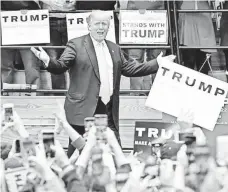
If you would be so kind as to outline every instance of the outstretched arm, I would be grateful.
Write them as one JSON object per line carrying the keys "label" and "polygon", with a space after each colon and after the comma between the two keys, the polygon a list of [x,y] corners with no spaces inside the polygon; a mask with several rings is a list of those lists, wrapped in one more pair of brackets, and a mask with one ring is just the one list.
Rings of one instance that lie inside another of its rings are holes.
{"label": "outstretched arm", "polygon": [[136,77],[149,75],[155,73],[158,69],[158,64],[156,59],[152,60],[148,62],[143,63],[139,63],[136,59],[131,58],[130,57],[128,61],[124,56],[121,50],[120,49],[121,59],[122,61],[121,72],[124,76],[131,77]]}
{"label": "outstretched arm", "polygon": [[71,41],[69,41],[66,46],[65,50],[64,51],[58,60],[52,58],[48,56],[48,54],[44,51],[42,47],[39,47],[39,50],[38,50],[33,47],[32,46],[31,50],[35,55],[35,56],[43,62],[46,69],[50,72],[55,74],[59,74],[64,72],[70,68],[73,64],[73,62],[76,56],[76,52],[75,50],[74,43]]}
{"label": "outstretched arm", "polygon": [[139,63],[136,59],[132,58],[131,58],[128,60],[126,60],[126,59],[121,51],[120,49],[120,52],[122,61],[121,72],[124,76],[131,77],[137,77],[149,75],[154,73],[157,72],[157,71],[159,67],[159,63],[163,60],[173,61],[175,58],[175,56],[173,55],[162,57],[163,53],[161,52],[156,59],[151,60],[147,62],[141,63]]}

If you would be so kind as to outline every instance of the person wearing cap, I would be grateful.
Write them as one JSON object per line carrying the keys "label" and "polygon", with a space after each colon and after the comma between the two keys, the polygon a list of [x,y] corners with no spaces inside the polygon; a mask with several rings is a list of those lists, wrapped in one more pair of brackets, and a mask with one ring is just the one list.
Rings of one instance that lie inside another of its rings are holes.
{"label": "person wearing cap", "polygon": [[[70,86],[65,98],[65,109],[67,120],[78,133],[85,134],[84,119],[95,115],[96,114],[108,114],[108,125],[114,132],[120,144],[119,131],[119,95],[121,74],[125,76],[132,77],[143,76],[155,73],[158,69],[158,61],[162,59],[174,60],[176,56],[170,55],[163,58],[161,53],[158,58],[144,63],[135,63],[138,61],[125,59],[119,46],[105,39],[109,29],[110,19],[110,15],[104,11],[97,10],[92,12],[87,19],[89,34],[83,36],[78,38],[71,39],[68,43],[63,53],[57,61],[49,57],[45,51],[40,46],[39,50],[33,50],[34,54],[44,63],[47,70],[52,73],[62,73],[69,69],[70,77]],[[70,157],[73,151],[69,146],[68,150],[68,154]]]}

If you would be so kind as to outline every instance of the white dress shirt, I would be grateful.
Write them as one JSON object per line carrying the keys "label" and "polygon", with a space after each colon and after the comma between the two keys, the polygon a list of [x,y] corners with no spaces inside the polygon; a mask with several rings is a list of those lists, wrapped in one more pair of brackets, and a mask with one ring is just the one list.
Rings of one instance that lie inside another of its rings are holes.
{"label": "white dress shirt", "polygon": [[[105,41],[100,42],[96,41],[91,35],[91,37],[94,47],[97,58],[98,65],[100,76],[101,84],[103,80],[104,81],[109,81],[109,91],[110,97],[113,93],[113,63],[109,50]],[[106,75],[107,78],[108,76],[108,79],[102,79],[103,76],[104,78],[104,75],[103,75],[100,73],[105,71],[103,70],[102,66],[105,65],[108,75]],[[101,96],[101,92],[100,91],[99,96]],[[100,48],[102,47],[103,49]]]}

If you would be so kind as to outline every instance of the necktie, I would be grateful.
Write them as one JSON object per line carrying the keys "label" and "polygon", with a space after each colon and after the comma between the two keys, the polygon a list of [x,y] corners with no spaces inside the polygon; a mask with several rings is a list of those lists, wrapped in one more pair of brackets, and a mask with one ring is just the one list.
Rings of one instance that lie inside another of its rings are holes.
{"label": "necktie", "polygon": [[99,53],[100,59],[99,65],[100,81],[101,81],[100,92],[101,99],[105,105],[109,102],[110,98],[110,90],[109,79],[108,72],[107,61],[105,55],[104,47],[104,43],[103,42],[98,44],[100,55]]}

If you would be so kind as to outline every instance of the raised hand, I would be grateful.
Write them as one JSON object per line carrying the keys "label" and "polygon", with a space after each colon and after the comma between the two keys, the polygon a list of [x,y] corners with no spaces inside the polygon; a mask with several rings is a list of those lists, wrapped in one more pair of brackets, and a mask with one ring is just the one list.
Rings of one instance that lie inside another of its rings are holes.
{"label": "raised hand", "polygon": [[40,147],[36,146],[35,150],[36,148],[36,156],[29,156],[28,159],[30,168],[33,169],[43,177],[46,179],[51,175],[55,174],[51,171],[51,170],[49,166],[45,155],[44,146],[42,145],[38,146]]}
{"label": "raised hand", "polygon": [[2,123],[1,121],[2,128],[1,129],[0,135],[4,133],[5,131],[9,131],[12,135],[17,137],[28,138],[29,136],[29,134],[25,128],[22,121],[20,117],[17,113],[18,112],[14,111],[13,116],[13,121],[11,122],[6,122],[2,119],[4,119],[4,111],[2,111],[1,118]]}
{"label": "raised hand", "polygon": [[39,50],[38,50],[33,47],[31,47],[31,51],[33,52],[36,57],[42,61],[43,61],[43,62],[46,68],[47,66],[48,68],[49,60],[50,62],[50,57],[48,55],[43,49],[42,47],[39,47]]}
{"label": "raised hand", "polygon": [[186,130],[193,127],[194,115],[194,113],[192,109],[181,109],[180,113],[179,114],[177,119],[177,123],[179,124],[181,130]]}
{"label": "raised hand", "polygon": [[64,125],[68,124],[66,117],[66,116],[65,112],[64,107],[60,101],[59,100],[55,100],[57,101],[57,104],[59,108],[59,113],[54,113],[54,115],[56,118],[56,124],[57,124],[55,128],[55,132],[58,134],[61,133],[61,132],[64,127]]}
{"label": "raised hand", "polygon": [[163,52],[161,52],[157,57],[157,61],[159,66],[162,62],[169,61],[173,62],[175,60],[176,56],[175,55],[171,55],[165,56],[163,58]]}
{"label": "raised hand", "polygon": [[54,152],[55,150],[55,161],[57,165],[61,168],[65,167],[66,166],[70,165],[70,161],[67,156],[64,150],[58,140],[55,141],[55,146],[51,146],[51,148]]}
{"label": "raised hand", "polygon": [[63,129],[65,129],[65,128],[68,123],[65,116],[65,113],[59,112],[61,113],[56,113],[52,114],[54,115],[56,119],[55,118],[56,123],[55,121],[56,125],[55,128],[55,132],[58,134],[60,134]]}

